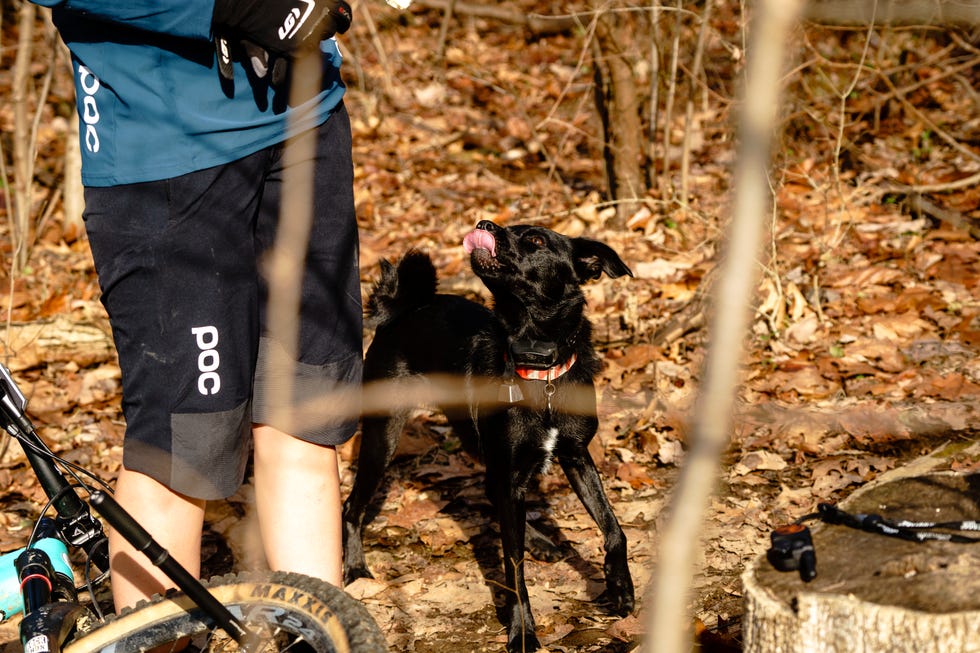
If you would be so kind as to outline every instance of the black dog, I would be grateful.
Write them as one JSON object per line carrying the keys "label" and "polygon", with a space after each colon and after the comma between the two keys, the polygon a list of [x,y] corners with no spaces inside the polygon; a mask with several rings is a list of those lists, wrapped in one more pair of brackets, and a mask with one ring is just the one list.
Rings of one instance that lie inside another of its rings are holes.
{"label": "black dog", "polygon": [[[383,260],[382,275],[367,304],[379,324],[365,360],[365,381],[435,375],[453,375],[466,398],[461,409],[445,411],[453,429],[467,448],[482,457],[486,468],[486,491],[500,522],[506,584],[504,618],[510,652],[536,651],[539,647],[523,574],[526,526],[525,491],[555,455],[571,484],[604,536],[606,589],[604,597],[618,614],[627,614],[634,606],[634,589],[628,567],[625,536],[611,508],[587,448],[597,429],[594,377],[601,365],[591,343],[591,325],[584,315],[585,299],[580,286],[604,273],[613,278],[633,274],[616,253],[604,243],[583,238],[569,238],[544,228],[532,226],[501,227],[483,220],[463,241],[473,269],[493,295],[493,311],[459,296],[436,294],[436,273],[427,255],[411,252],[396,268]],[[361,534],[366,509],[381,484],[408,415],[408,410],[385,416],[365,416],[356,479],[344,509],[345,582],[370,575],[365,563]]]}

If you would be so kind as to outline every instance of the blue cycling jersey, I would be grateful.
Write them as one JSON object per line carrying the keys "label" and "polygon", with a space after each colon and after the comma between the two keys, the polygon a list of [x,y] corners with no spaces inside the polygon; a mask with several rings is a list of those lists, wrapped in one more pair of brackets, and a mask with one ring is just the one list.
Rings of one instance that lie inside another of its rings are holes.
{"label": "blue cycling jersey", "polygon": [[219,79],[211,33],[212,0],[34,0],[39,4],[53,7],[53,19],[72,54],[82,149],[82,182],[87,186],[108,186],[165,179],[232,161],[284,140],[288,128],[296,132],[321,124],[340,103],[345,90],[340,75],[341,56],[334,39],[323,41],[323,85],[320,94],[296,106],[287,106],[285,93],[249,79],[244,66],[236,62],[234,84],[223,86]]}

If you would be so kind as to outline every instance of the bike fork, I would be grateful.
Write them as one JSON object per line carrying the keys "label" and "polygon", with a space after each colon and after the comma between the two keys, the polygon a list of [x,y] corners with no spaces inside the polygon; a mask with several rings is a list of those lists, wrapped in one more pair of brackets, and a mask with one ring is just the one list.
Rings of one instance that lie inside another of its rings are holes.
{"label": "bike fork", "polygon": [[40,651],[59,653],[63,642],[73,627],[79,614],[83,609],[75,600],[74,588],[71,579],[65,578],[56,572],[47,553],[41,549],[28,547],[15,561],[24,605],[24,617],[19,627],[21,642],[24,651]]}

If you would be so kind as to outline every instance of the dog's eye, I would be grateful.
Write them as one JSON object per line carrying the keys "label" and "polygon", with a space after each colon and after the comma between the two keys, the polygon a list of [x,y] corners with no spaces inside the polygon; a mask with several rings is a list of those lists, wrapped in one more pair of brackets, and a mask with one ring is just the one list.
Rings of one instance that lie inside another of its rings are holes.
{"label": "dog's eye", "polygon": [[536,248],[541,248],[545,247],[546,243],[545,239],[539,235],[532,235],[527,238],[527,240],[530,244]]}

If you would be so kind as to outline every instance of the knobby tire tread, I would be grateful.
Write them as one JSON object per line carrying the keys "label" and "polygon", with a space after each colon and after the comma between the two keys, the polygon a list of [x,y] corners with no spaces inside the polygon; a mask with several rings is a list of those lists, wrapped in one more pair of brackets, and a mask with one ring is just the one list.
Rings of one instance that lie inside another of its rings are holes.
{"label": "knobby tire tread", "polygon": [[[303,620],[318,642],[309,642],[318,653],[383,653],[388,650],[385,640],[370,614],[362,604],[339,589],[321,580],[298,574],[283,572],[245,572],[214,578],[204,583],[222,604],[246,606],[251,609],[270,608]],[[194,630],[198,633],[208,629],[200,618],[200,611],[184,593],[173,591],[164,596],[157,596],[122,611],[67,644],[63,653],[137,653],[161,644],[170,643]]]}

